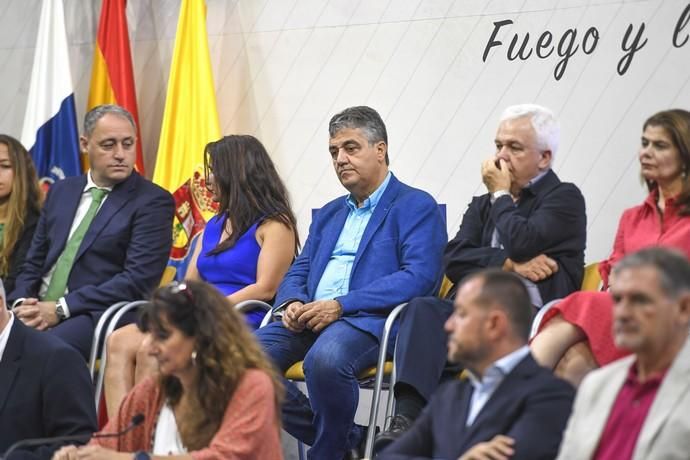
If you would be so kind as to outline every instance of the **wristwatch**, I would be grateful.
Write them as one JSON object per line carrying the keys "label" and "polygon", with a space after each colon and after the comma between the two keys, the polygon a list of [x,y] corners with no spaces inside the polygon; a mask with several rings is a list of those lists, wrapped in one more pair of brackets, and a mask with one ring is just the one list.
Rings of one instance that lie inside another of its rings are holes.
{"label": "wristwatch", "polygon": [[56,302],[55,310],[58,321],[59,322],[61,322],[66,319],[66,315],[64,306],[63,301],[62,299],[58,299]]}
{"label": "wristwatch", "polygon": [[137,451],[134,455],[134,460],[151,460],[150,454],[144,451]]}

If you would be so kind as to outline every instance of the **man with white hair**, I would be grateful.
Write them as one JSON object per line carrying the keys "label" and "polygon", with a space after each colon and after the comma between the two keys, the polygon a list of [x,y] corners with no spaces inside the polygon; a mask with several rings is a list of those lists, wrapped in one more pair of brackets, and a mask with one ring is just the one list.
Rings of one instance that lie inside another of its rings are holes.
{"label": "man with white hair", "polygon": [[[499,268],[519,275],[527,287],[533,306],[537,309],[549,301],[563,297],[579,288],[583,275],[586,223],[584,197],[574,184],[562,182],[550,168],[558,147],[560,132],[557,120],[549,109],[532,103],[508,107],[502,114],[495,139],[496,153],[482,163],[481,174],[488,193],[473,199],[464,215],[458,234],[447,245],[444,255],[445,274],[455,286],[468,275],[485,268]],[[377,436],[376,451],[380,450],[402,434],[419,414],[443,377],[457,375],[458,368],[446,366],[447,346],[442,326],[453,311],[452,303],[455,293],[454,288],[445,299],[429,297],[413,299],[402,313],[395,358],[398,377],[395,384],[396,410],[389,429]]]}

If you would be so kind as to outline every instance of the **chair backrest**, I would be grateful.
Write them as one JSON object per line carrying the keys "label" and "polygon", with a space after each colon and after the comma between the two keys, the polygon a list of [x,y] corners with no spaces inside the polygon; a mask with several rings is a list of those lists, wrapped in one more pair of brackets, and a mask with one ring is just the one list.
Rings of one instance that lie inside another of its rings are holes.
{"label": "chair backrest", "polygon": [[[591,263],[585,266],[583,279],[580,291],[597,291],[600,289],[602,281],[598,269],[599,262]],[[533,320],[530,335],[531,340],[537,333],[544,317],[549,310],[562,299],[556,299],[549,302],[540,308]]]}
{"label": "chair backrest", "polygon": [[454,285],[448,277],[444,275],[439,289],[438,296],[441,299],[445,299],[449,292],[450,292]]}
{"label": "chair backrest", "polygon": [[594,262],[596,263],[591,263],[585,266],[583,280],[581,286],[581,291],[596,291],[600,290],[602,281],[598,268],[599,264],[598,262]]}

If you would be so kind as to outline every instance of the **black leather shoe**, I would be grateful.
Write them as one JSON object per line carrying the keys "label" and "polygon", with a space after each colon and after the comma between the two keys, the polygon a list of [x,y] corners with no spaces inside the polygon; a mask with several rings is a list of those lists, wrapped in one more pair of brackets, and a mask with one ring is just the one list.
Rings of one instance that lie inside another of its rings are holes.
{"label": "black leather shoe", "polygon": [[374,454],[381,452],[386,447],[401,436],[406,431],[410,428],[413,422],[410,418],[399,413],[392,418],[389,429],[377,435],[374,442]]}
{"label": "black leather shoe", "polygon": [[[363,435],[358,446],[355,448],[351,449],[349,453],[345,455],[345,460],[359,460],[364,458],[365,449],[366,445],[366,430],[364,430]],[[375,432],[375,436],[379,435],[380,428],[376,425]]]}

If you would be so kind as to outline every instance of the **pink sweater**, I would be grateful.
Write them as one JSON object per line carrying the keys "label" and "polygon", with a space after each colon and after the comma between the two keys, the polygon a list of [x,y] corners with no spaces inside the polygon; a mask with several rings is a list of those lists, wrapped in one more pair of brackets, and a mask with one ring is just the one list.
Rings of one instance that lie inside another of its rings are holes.
{"label": "pink sweater", "polygon": [[[227,408],[220,427],[208,447],[189,453],[196,460],[248,460],[252,459],[283,460],[281,447],[278,420],[275,408],[273,384],[269,376],[258,370],[248,370],[239,383]],[[151,451],[155,427],[163,401],[159,385],[154,376],[143,381],[132,389],[121,404],[117,415],[111,419],[103,429],[103,433],[118,432],[129,425],[133,416],[140,413],[145,417],[143,425],[118,438],[106,438],[94,439],[90,443],[121,452]]]}

